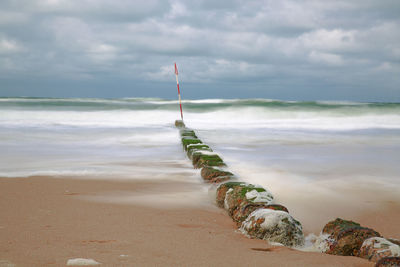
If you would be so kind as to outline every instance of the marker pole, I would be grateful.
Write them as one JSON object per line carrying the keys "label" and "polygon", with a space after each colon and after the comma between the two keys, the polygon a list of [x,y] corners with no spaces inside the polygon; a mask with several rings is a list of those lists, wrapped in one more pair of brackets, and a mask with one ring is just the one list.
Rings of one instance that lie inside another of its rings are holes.
{"label": "marker pole", "polygon": [[181,98],[179,85],[178,74],[178,69],[176,63],[175,64],[175,71],[177,86],[178,92],[179,104],[180,106],[181,118],[183,122],[183,114],[182,109]]}

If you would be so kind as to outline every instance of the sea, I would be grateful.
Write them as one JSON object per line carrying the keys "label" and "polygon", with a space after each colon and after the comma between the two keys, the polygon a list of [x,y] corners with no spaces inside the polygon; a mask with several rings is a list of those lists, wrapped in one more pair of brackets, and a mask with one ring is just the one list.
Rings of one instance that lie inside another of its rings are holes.
{"label": "sea", "polygon": [[[199,137],[224,159],[229,169],[243,181],[264,186],[275,195],[275,201],[288,207],[289,211],[312,231],[328,220],[337,216],[352,218],[362,212],[379,209],[387,203],[400,204],[400,103],[316,102],[285,101],[266,99],[203,99],[182,101],[185,125],[195,130]],[[207,188],[200,178],[199,170],[194,169],[182,150],[178,132],[173,122],[181,117],[177,100],[153,98],[131,98],[111,99],[89,98],[0,98],[0,177],[11,179],[17,177],[49,176],[56,178],[71,178],[127,180],[142,179],[190,181]]]}

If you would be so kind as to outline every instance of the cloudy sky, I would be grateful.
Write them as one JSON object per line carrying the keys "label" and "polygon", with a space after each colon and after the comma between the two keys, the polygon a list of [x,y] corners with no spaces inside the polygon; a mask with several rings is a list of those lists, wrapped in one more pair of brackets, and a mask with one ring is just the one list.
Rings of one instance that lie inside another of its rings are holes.
{"label": "cloudy sky", "polygon": [[176,90],[173,63],[178,62],[183,98],[269,98],[289,100],[345,100],[368,101],[400,101],[400,0],[297,1],[207,0],[144,0],[0,0],[0,96],[102,97],[153,97],[176,98]]}

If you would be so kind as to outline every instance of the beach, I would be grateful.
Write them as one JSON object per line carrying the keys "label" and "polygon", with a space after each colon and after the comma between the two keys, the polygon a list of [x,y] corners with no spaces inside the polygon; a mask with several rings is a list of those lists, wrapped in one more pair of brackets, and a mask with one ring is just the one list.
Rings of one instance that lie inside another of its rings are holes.
{"label": "beach", "polygon": [[[18,266],[65,266],[68,260],[79,258],[93,259],[106,266],[373,266],[372,262],[356,257],[333,256],[318,252],[303,252],[310,244],[299,250],[270,245],[267,241],[251,239],[239,232],[237,226],[223,209],[217,208],[215,201],[215,188],[202,180],[199,169],[195,169],[182,148],[178,129],[173,124],[177,116],[177,101],[150,98],[104,99],[0,98],[0,152],[0,213],[0,266],[12,263]],[[284,205],[292,216],[301,223],[306,238],[319,235],[325,224],[337,218],[355,221],[378,232],[384,237],[400,239],[398,228],[400,224],[400,165],[400,104],[376,103],[295,102],[263,99],[209,99],[207,100],[184,100],[185,123],[220,156],[240,181],[260,185],[273,193],[275,203]]]}
{"label": "beach", "polygon": [[[284,247],[274,247],[262,240],[250,239],[236,231],[236,226],[223,210],[216,208],[212,203],[198,207],[190,203],[183,203],[172,206],[163,205],[162,201],[149,204],[131,202],[123,203],[106,199],[116,193],[138,195],[167,193],[191,190],[192,184],[172,183],[161,181],[111,181],[91,179],[44,177],[32,177],[26,178],[0,179],[1,200],[0,209],[2,216],[0,228],[0,259],[9,261],[19,266],[65,266],[68,259],[79,258],[93,258],[104,266],[375,266],[370,262],[361,258],[335,256],[319,253],[302,252]],[[396,234],[390,221],[366,220],[360,222],[388,234]],[[400,213],[392,210],[379,215],[397,220]]]}

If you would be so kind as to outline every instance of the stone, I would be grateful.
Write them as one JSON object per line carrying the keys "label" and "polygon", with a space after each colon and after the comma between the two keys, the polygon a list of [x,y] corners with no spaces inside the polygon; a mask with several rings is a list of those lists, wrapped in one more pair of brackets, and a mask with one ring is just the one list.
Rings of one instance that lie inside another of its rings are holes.
{"label": "stone", "polygon": [[267,209],[278,210],[283,211],[288,213],[288,212],[287,208],[281,205],[277,204],[254,203],[247,201],[243,201],[237,208],[232,211],[232,219],[240,225],[252,212],[258,209],[262,208]]}
{"label": "stone", "polygon": [[185,151],[187,151],[187,149],[188,145],[193,144],[200,144],[203,142],[200,139],[191,137],[182,137],[181,140],[183,146]]}
{"label": "stone", "polygon": [[278,210],[283,211],[289,213],[288,209],[284,206],[279,204],[268,204],[270,205],[265,205],[264,208],[275,210]]}
{"label": "stone", "polygon": [[371,237],[373,238],[366,239],[363,243],[359,251],[358,256],[369,260],[377,263],[380,259],[387,257],[396,257],[400,256],[400,246],[391,242],[385,238],[377,237]]}
{"label": "stone", "polygon": [[231,180],[232,180],[232,176],[220,176],[213,178],[209,180],[206,180],[207,183],[210,183],[217,184]]}
{"label": "stone", "polygon": [[199,155],[213,152],[212,150],[207,148],[195,149],[190,149],[190,152],[189,149],[190,146],[188,146],[188,150],[187,154],[188,158],[192,160],[193,162],[193,156],[195,155],[199,156]]}
{"label": "stone", "polygon": [[98,265],[102,264],[98,262],[93,259],[77,258],[73,259],[70,259],[68,260],[66,265],[69,266],[88,266]]}
{"label": "stone", "polygon": [[398,239],[391,238],[387,238],[387,240],[395,244],[400,246],[400,240]]}
{"label": "stone", "polygon": [[176,120],[175,122],[175,126],[178,128],[185,128],[185,124],[184,124],[183,120]]}
{"label": "stone", "polygon": [[207,166],[216,166],[221,167],[226,166],[226,165],[221,158],[217,154],[213,154],[204,152],[202,152],[198,154],[194,153],[192,155],[192,162],[194,167],[197,168],[201,168]]}
{"label": "stone", "polygon": [[233,173],[230,172],[220,168],[216,167],[215,167],[206,166],[201,169],[201,175],[203,179],[207,181],[217,177],[224,176],[228,176],[232,177],[234,176]]}
{"label": "stone", "polygon": [[213,152],[213,151],[208,145],[202,144],[191,144],[187,146],[187,155],[189,159],[193,159],[192,158],[193,153],[198,152],[204,151],[207,152]]}
{"label": "stone", "polygon": [[238,181],[231,181],[219,185],[217,188],[216,193],[216,200],[217,206],[218,206],[222,208],[224,207],[224,204],[227,191],[232,188],[236,186],[243,185],[247,185],[247,183]]}
{"label": "stone", "polygon": [[302,225],[290,215],[287,212],[283,211],[268,209],[258,209],[253,211],[242,224],[240,231],[250,237],[266,240],[270,242],[279,243],[285,246],[294,247],[303,246],[305,241],[303,232],[302,231]]}
{"label": "stone", "polygon": [[186,128],[184,128],[180,130],[180,133],[181,137],[187,136],[190,137],[197,138],[197,137],[194,131],[190,129]]}
{"label": "stone", "polygon": [[[229,215],[234,219],[233,215],[235,212],[240,214],[240,209],[240,207],[249,204],[272,204],[273,200],[273,197],[271,193],[263,187],[249,184],[240,185],[234,186],[229,189],[226,193],[224,204],[224,208],[227,210]],[[243,216],[238,216],[236,217],[240,218]],[[239,211],[236,212],[237,208]]]}
{"label": "stone", "polygon": [[400,267],[400,257],[385,257],[387,258],[383,258],[376,263],[375,267]]}
{"label": "stone", "polygon": [[337,218],[336,220],[332,221],[325,225],[323,229],[322,234],[326,234],[330,236],[326,239],[327,245],[327,249],[325,253],[329,254],[347,256],[357,256],[360,248],[365,240],[372,237],[380,237],[380,234],[372,229],[363,227],[359,224],[355,222],[341,219]]}
{"label": "stone", "polygon": [[360,224],[352,221],[345,220],[338,218],[334,220],[327,223],[324,227],[322,231],[322,233],[332,235],[330,234],[334,234],[336,235],[342,231],[348,228],[355,227],[360,227]]}

